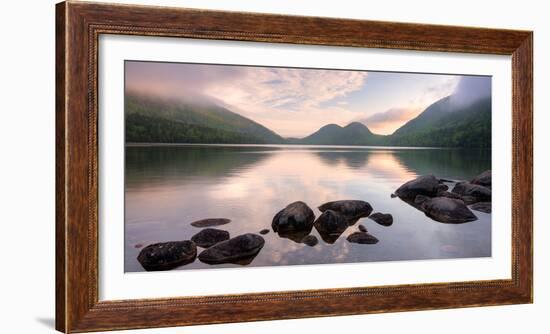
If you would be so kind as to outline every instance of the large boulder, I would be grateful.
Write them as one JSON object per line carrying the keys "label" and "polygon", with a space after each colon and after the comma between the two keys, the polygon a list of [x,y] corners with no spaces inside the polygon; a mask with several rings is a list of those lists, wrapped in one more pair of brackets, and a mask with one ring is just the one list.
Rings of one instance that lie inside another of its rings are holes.
{"label": "large boulder", "polygon": [[192,226],[201,228],[204,227],[209,227],[223,225],[227,224],[231,222],[231,220],[226,218],[206,218],[208,219],[204,219],[197,221],[191,223]]}
{"label": "large boulder", "polygon": [[290,233],[302,231],[311,231],[315,217],[314,212],[304,202],[298,201],[290,204],[276,214],[272,221],[272,228],[274,232],[283,233]]}
{"label": "large boulder", "polygon": [[474,210],[486,213],[491,213],[492,211],[492,203],[490,202],[479,202],[470,206],[471,209]]}
{"label": "large boulder", "polygon": [[206,248],[210,247],[218,243],[229,239],[230,235],[228,231],[217,229],[211,228],[207,228],[202,230],[193,236],[191,240],[196,243],[198,247]]}
{"label": "large boulder", "polygon": [[378,243],[379,240],[377,238],[366,232],[354,232],[347,237],[347,241],[351,243],[366,244],[374,244]]}
{"label": "large boulder", "polygon": [[430,197],[435,197],[442,188],[440,185],[439,181],[435,176],[431,175],[426,175],[415,178],[415,179],[407,182],[399,187],[395,192],[397,196],[403,199],[407,199],[413,201],[417,195],[422,195]]}
{"label": "large boulder", "polygon": [[[452,191],[454,193],[460,195],[464,200],[467,196],[472,197],[478,202],[483,201],[491,201],[491,189],[485,187],[477,184],[472,184],[468,182],[461,182],[456,184]],[[469,200],[465,202],[470,202]]]}
{"label": "large boulder", "polygon": [[321,212],[325,212],[329,210],[340,213],[350,220],[356,220],[360,218],[369,216],[373,210],[372,206],[367,202],[360,200],[339,200],[337,201],[328,202],[318,207]]}
{"label": "large boulder", "polygon": [[331,244],[335,242],[339,237],[349,226],[349,221],[347,217],[338,212],[331,210],[325,210],[317,219],[314,223],[316,229],[319,233],[322,239],[327,243]]}
{"label": "large boulder", "polygon": [[437,197],[425,201],[422,205],[422,209],[427,216],[437,221],[445,223],[453,223],[455,224],[464,223],[477,220],[477,217],[468,208],[463,201],[445,197]]}
{"label": "large boulder", "polygon": [[491,170],[487,170],[479,175],[472,179],[470,183],[480,185],[486,187],[491,188],[492,182],[492,175]]}
{"label": "large boulder", "polygon": [[187,241],[175,241],[151,244],[141,250],[137,258],[137,259],[146,271],[154,271],[169,270],[192,262],[195,260],[197,252],[196,245],[193,241],[185,240]]}
{"label": "large boulder", "polygon": [[[264,238],[257,234],[247,233],[219,243],[201,252],[198,257],[200,261],[210,264],[232,263],[244,260],[248,260],[256,256],[265,244]],[[246,261],[246,262],[250,263],[252,261]]]}
{"label": "large boulder", "polygon": [[370,215],[369,218],[373,220],[380,225],[385,226],[391,226],[393,223],[393,218],[391,214],[386,214],[377,212]]}

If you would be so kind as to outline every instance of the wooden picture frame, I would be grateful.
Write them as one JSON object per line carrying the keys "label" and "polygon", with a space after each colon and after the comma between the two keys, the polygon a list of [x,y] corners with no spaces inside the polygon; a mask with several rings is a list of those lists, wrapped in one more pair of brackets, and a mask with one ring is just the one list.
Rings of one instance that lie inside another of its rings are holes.
{"label": "wooden picture frame", "polygon": [[[110,330],[311,317],[527,303],[533,300],[532,200],[533,172],[533,32],[523,31],[325,18],[275,15],[66,1],[57,5],[56,12],[56,329],[65,332]],[[98,37],[103,34],[182,37],[204,39],[252,41],[373,48],[507,55],[512,56],[512,158],[512,279],[371,287],[362,287],[214,296],[112,301],[98,301],[98,114]]]}

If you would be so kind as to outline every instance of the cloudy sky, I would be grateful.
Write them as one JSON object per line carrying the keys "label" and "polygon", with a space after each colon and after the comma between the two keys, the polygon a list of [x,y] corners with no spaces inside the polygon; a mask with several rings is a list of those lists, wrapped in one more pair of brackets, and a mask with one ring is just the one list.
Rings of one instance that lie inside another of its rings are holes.
{"label": "cloudy sky", "polygon": [[[409,120],[415,117],[433,102],[454,92],[466,83],[465,79],[479,79],[453,75],[444,75],[359,71],[309,69],[167,63],[126,61],[126,90],[191,101],[205,99],[213,101],[257,122],[285,137],[304,137],[314,132],[324,125],[332,123],[344,126],[354,121],[361,121],[377,134],[390,134]],[[481,86],[490,88],[490,79],[482,78]],[[479,87],[467,84],[470,90],[477,91]]]}

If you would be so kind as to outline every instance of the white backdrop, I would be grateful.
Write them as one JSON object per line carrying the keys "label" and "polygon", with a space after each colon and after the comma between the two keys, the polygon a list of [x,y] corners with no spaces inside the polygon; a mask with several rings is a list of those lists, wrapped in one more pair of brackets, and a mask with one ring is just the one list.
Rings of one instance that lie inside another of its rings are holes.
{"label": "white backdrop", "polygon": [[[53,331],[54,303],[54,35],[54,1],[31,0],[4,4],[0,14],[3,47],[0,53],[0,111],[0,140],[2,151],[2,162],[0,166],[0,220],[5,228],[2,234],[3,266],[0,278],[0,310],[3,315],[0,330],[4,332],[48,333]],[[535,145],[541,149],[535,151],[536,162],[535,189],[544,189],[550,178],[544,173],[550,166],[545,147],[550,138],[545,128],[549,122],[550,98],[546,92],[550,84],[549,77],[542,75],[550,73],[550,25],[545,17],[544,2],[525,0],[521,6],[503,1],[478,1],[464,0],[454,6],[442,5],[440,1],[388,1],[371,3],[348,0],[333,1],[307,0],[222,1],[131,0],[132,3],[163,5],[176,5],[190,7],[325,16],[523,29],[535,30]],[[147,333],[279,333],[285,331],[316,331],[320,333],[332,333],[344,328],[352,330],[363,329],[373,332],[441,333],[442,328],[446,333],[485,332],[512,333],[518,332],[543,333],[547,331],[546,316],[550,307],[550,272],[545,255],[550,253],[550,245],[543,238],[550,233],[550,226],[543,220],[544,193],[535,198],[535,305],[525,305],[432,311],[294,320],[136,331]]]}

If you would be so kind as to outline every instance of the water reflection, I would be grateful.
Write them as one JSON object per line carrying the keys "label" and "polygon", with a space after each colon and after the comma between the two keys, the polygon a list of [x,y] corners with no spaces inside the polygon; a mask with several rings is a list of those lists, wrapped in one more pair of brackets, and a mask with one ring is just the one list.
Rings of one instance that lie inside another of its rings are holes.
{"label": "water reflection", "polygon": [[[403,183],[421,174],[431,174],[450,179],[470,179],[490,167],[490,152],[456,150],[337,147],[280,146],[188,146],[126,147],[125,246],[125,271],[143,271],[136,258],[140,250],[134,245],[174,240],[187,240],[201,229],[190,225],[191,222],[210,217],[225,217],[232,221],[223,227],[233,236],[245,233],[255,233],[270,226],[274,215],[282,208],[294,201],[305,201],[319,217],[318,206],[326,202],[343,199],[361,199],[369,202],[375,211],[391,213],[394,219],[393,227],[385,228],[368,219],[359,220],[381,241],[375,245],[350,244],[345,238],[350,234],[358,231],[356,224],[347,228],[336,237],[323,235],[315,229],[307,233],[324,240],[312,248],[300,242],[306,235],[280,236],[276,233],[264,234],[265,246],[258,255],[250,260],[249,266],[305,264],[491,256],[491,215],[475,211],[479,219],[471,223],[460,225],[437,224],[422,213],[398,199],[390,199],[390,194]],[[210,267],[200,261],[196,261],[180,269]],[[217,265],[223,267],[240,266],[240,263]]]}

